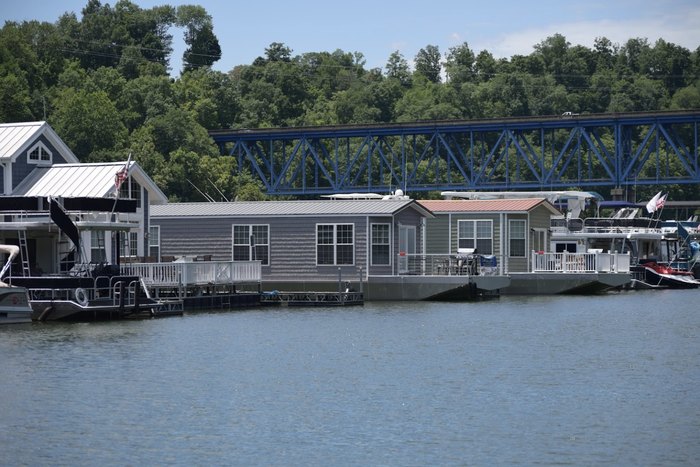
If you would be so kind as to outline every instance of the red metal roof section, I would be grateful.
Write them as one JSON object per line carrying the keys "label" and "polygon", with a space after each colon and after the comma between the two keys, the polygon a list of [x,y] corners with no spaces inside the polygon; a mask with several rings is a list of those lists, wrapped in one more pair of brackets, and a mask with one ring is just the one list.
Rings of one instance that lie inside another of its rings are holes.
{"label": "red metal roof section", "polygon": [[434,213],[449,212],[526,212],[547,201],[543,198],[521,198],[519,199],[470,200],[421,200],[419,203]]}

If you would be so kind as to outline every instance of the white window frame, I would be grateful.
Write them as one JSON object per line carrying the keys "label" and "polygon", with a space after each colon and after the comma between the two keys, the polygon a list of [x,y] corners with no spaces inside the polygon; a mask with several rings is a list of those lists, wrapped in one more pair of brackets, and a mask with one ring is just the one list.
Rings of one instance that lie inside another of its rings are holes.
{"label": "white window frame", "polygon": [[[373,266],[391,266],[392,262],[391,247],[392,242],[392,238],[391,223],[370,223],[370,253],[371,257],[370,264]],[[374,226],[383,226],[387,228],[387,239],[386,243],[376,243],[374,235]],[[387,261],[386,263],[379,263],[375,261],[375,256],[374,252],[375,246],[380,247],[386,247],[387,251],[386,255]]]}
{"label": "white window frame", "polygon": [[[144,256],[151,256],[156,257],[159,262],[161,254],[160,231],[160,225],[150,225],[148,234],[147,245],[148,250]],[[155,251],[156,254],[151,254]]]}
{"label": "white window frame", "polygon": [[[233,224],[231,232],[232,236],[232,246],[231,255],[232,261],[247,261],[260,260],[262,265],[266,266],[270,265],[270,224]],[[262,227],[266,229],[265,243],[255,240],[255,245],[251,245],[250,239],[253,234],[253,229],[256,227]],[[248,259],[246,260],[235,259],[235,247],[239,247],[248,246]],[[244,228],[247,230],[246,243],[235,243],[236,238],[235,233],[236,228]],[[266,247],[266,254],[262,254],[259,250],[260,245]]]}
{"label": "white window frame", "polygon": [[[459,219],[457,229],[457,244],[458,248],[472,248],[476,249],[476,253],[488,255],[494,254],[493,219]],[[472,229],[473,235],[471,238],[467,237],[462,237],[461,234],[462,229],[459,227],[464,223],[472,223]],[[479,236],[479,223],[487,223],[489,226],[489,237]],[[485,240],[488,239],[490,243],[490,251],[483,251],[483,248],[479,248],[479,240]],[[470,241],[469,246],[459,244],[463,240]]]}
{"label": "white window frame", "polygon": [[[527,257],[527,221],[524,219],[509,219],[508,224],[508,239],[509,257],[518,258],[523,258]],[[522,254],[513,254],[513,241],[522,241]],[[522,224],[522,237],[514,237],[514,232],[513,225],[515,224]]]}
{"label": "white window frame", "polygon": [[[354,266],[356,253],[355,250],[355,223],[316,223],[316,266]],[[332,263],[319,263],[319,245],[328,246],[332,246],[333,252],[333,259]],[[319,244],[319,227],[323,226],[333,226],[332,233],[333,238],[332,243]],[[350,245],[352,250],[352,262],[348,263],[338,263],[338,248],[342,246],[347,246]],[[338,242],[338,227],[342,227],[348,226],[352,229],[350,231],[352,235],[352,243],[342,243]]]}
{"label": "white window frame", "polygon": [[[90,230],[90,263],[105,263],[107,260],[107,254],[106,247],[107,249],[105,231],[101,230]],[[102,241],[102,245],[100,245],[100,237]]]}
{"label": "white window frame", "polygon": [[124,199],[131,199],[136,200],[137,208],[142,208],[142,187],[140,183],[131,177],[130,173],[126,180],[121,184],[119,192],[119,198]]}
{"label": "white window frame", "polygon": [[128,243],[127,241],[128,249],[128,255],[126,256],[133,257],[138,257],[138,232],[134,231],[130,231],[127,233],[128,237]]}
{"label": "white window frame", "polygon": [[[52,165],[52,153],[40,140],[30,148],[27,152],[27,164],[48,165]],[[32,157],[32,155],[36,150],[38,153],[38,158]]]}

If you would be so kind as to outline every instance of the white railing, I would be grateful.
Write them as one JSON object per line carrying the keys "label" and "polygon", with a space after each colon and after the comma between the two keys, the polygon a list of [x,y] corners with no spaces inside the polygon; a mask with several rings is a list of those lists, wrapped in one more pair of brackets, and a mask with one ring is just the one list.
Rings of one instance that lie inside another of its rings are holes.
{"label": "white railing", "polygon": [[261,278],[261,261],[243,261],[230,262],[202,261],[199,262],[136,263],[126,264],[121,266],[122,273],[141,277],[147,286],[168,286],[209,285],[259,282]]}
{"label": "white railing", "polygon": [[625,273],[630,271],[630,258],[629,254],[612,253],[571,253],[567,252],[555,253],[543,253],[533,251],[531,256],[532,272],[584,273],[595,273],[599,272],[618,273]]}
{"label": "white railing", "polygon": [[493,275],[501,273],[502,263],[498,257],[491,256],[471,255],[437,254],[402,254],[397,257],[398,275],[441,276],[466,275]]}
{"label": "white railing", "polygon": [[[397,256],[398,275],[442,276],[465,275],[496,275],[514,272],[506,260],[500,256],[486,255],[422,254],[406,254]],[[630,273],[630,254],[608,253],[544,253],[533,251],[531,255],[530,272],[581,273]]]}

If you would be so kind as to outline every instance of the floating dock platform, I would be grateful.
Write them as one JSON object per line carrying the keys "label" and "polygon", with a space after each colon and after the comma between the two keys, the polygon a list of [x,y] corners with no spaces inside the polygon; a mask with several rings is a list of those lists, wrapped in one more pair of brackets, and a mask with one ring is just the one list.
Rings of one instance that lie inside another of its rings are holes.
{"label": "floating dock platform", "polygon": [[363,293],[351,291],[345,292],[314,292],[300,291],[288,292],[272,291],[262,293],[260,299],[262,305],[310,306],[356,306],[364,304],[364,300]]}

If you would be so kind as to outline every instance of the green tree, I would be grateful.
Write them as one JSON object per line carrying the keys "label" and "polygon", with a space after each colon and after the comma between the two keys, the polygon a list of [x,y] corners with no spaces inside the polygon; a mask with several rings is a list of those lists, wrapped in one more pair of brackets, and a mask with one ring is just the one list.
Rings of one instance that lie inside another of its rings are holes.
{"label": "green tree", "polygon": [[485,82],[495,77],[497,70],[497,62],[491,53],[485,50],[483,50],[477,55],[474,66],[474,75],[479,82]]}
{"label": "green tree", "polygon": [[[685,70],[689,70],[691,63],[691,55],[690,51],[680,46],[666,42],[662,39],[658,39],[654,46],[649,52],[649,69],[651,77],[657,79],[662,80],[668,92],[672,94],[677,90],[685,86],[688,76]],[[698,78],[696,76],[689,78]]]}
{"label": "green tree", "polygon": [[221,49],[218,40],[213,31],[213,26],[211,16],[207,14],[205,9],[199,6],[189,5],[183,5],[177,8],[177,24],[185,29],[185,42],[188,47],[183,55],[184,71],[191,70],[202,67],[209,67],[221,58]]}
{"label": "green tree", "polygon": [[461,114],[460,109],[454,104],[458,101],[456,91],[451,87],[441,86],[440,84],[431,82],[424,78],[420,78],[415,81],[411,89],[407,90],[400,100],[397,101],[395,110],[396,114],[396,121],[401,122],[436,119],[441,120],[460,118]]}
{"label": "green tree", "polygon": [[694,84],[680,89],[672,96],[670,107],[673,109],[696,109],[700,108],[700,79]]}
{"label": "green tree", "polygon": [[476,58],[473,51],[469,48],[468,44],[465,42],[459,46],[450,48],[446,56],[445,69],[447,81],[455,85],[459,85],[465,82],[470,82],[474,80],[474,70]]}
{"label": "green tree", "polygon": [[407,87],[411,85],[411,75],[408,63],[398,50],[392,53],[389,58],[385,68],[387,77],[398,81],[403,86]]}
{"label": "green tree", "polygon": [[441,75],[441,55],[437,46],[429,45],[424,48],[420,49],[415,58],[415,73],[422,76],[429,81],[435,83],[439,83],[441,80],[440,73]]}
{"label": "green tree", "polygon": [[563,75],[564,63],[567,52],[570,46],[570,44],[562,34],[558,33],[547,38],[534,46],[535,54],[541,56],[545,66],[546,71],[552,74],[558,82],[561,82]]}
{"label": "green tree", "polygon": [[83,89],[66,88],[58,92],[53,104],[54,110],[49,121],[51,125],[82,162],[95,161],[93,154],[105,149],[113,149],[123,147],[126,142],[127,132],[126,128],[119,119],[119,112],[104,91],[90,91]]}
{"label": "green tree", "polygon": [[2,75],[0,70],[0,122],[19,122],[33,119],[33,115],[30,109],[31,99],[29,94],[28,85],[21,75],[9,74]]}

